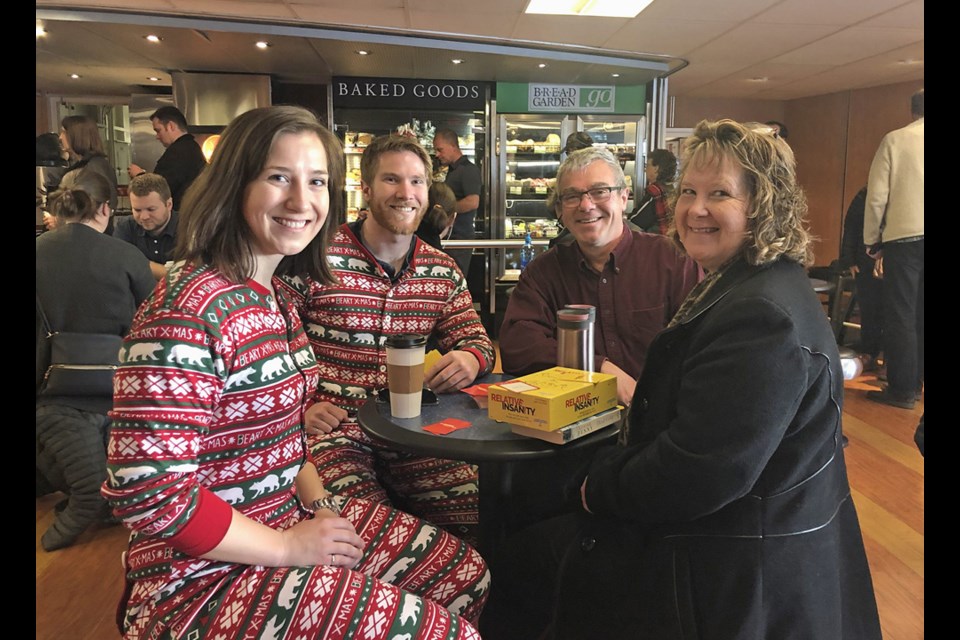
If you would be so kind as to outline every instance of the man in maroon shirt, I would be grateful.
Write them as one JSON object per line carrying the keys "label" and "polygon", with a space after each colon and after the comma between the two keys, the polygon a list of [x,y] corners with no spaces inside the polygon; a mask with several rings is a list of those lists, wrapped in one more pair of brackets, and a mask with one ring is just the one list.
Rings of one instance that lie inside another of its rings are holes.
{"label": "man in maroon shirt", "polygon": [[624,176],[618,160],[605,149],[592,147],[571,153],[558,170],[556,189],[547,202],[576,241],[568,244],[559,243],[527,265],[510,297],[499,337],[503,371],[518,376],[556,365],[556,312],[567,304],[588,304],[596,307],[595,344],[595,370],[618,376],[618,401],[628,407],[651,340],[670,320],[692,287],[703,275],[694,261],[679,253],[667,237],[632,230],[624,223],[624,212],[629,196]]}

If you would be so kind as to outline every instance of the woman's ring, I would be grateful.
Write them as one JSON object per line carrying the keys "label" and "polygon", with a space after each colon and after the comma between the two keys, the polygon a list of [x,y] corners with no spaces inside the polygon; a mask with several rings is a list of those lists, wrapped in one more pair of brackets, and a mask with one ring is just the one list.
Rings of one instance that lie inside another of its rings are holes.
{"label": "woman's ring", "polygon": [[336,564],[336,554],[331,554],[331,564],[334,565]]}

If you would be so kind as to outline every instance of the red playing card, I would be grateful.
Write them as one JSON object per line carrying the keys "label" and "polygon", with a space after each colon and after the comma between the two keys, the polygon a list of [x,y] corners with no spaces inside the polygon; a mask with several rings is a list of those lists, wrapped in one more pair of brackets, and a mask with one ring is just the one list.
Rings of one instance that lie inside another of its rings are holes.
{"label": "red playing card", "polygon": [[442,421],[422,427],[425,431],[439,435],[445,435],[462,428],[468,427],[472,424],[466,421],[454,418],[448,418]]}
{"label": "red playing card", "polygon": [[478,384],[467,387],[461,390],[466,393],[473,396],[486,396],[488,392],[489,383],[485,384]]}

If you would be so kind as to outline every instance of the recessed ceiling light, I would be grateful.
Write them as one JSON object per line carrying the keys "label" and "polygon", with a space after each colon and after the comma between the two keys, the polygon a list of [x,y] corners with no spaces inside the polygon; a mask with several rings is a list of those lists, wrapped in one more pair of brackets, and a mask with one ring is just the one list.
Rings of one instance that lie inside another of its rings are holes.
{"label": "recessed ceiling light", "polygon": [[81,77],[80,75],[75,73],[71,73],[69,77],[73,79],[80,79]]}
{"label": "recessed ceiling light", "polygon": [[370,52],[366,50],[356,50],[355,53],[359,54],[357,55],[365,56],[370,54]]}
{"label": "recessed ceiling light", "polygon": [[621,77],[620,76],[620,74],[618,73],[611,73],[611,76],[615,78]]}
{"label": "recessed ceiling light", "polygon": [[581,16],[610,17],[623,17],[634,18],[654,0],[530,0],[524,13],[530,14],[566,15]]}
{"label": "recessed ceiling light", "polygon": [[40,23],[36,24],[36,37],[42,37],[46,35],[47,33],[45,29]]}
{"label": "recessed ceiling light", "polygon": [[459,59],[455,58],[451,60],[452,63],[456,65],[462,64],[464,61],[463,59]]}
{"label": "recessed ceiling light", "polygon": [[255,45],[258,48],[264,50],[271,46],[269,42],[265,41],[257,41]]}
{"label": "recessed ceiling light", "polygon": [[543,68],[545,68],[549,65],[546,63],[540,63],[539,62],[538,67],[542,69]]}
{"label": "recessed ceiling light", "polygon": [[763,83],[768,81],[768,77],[764,76],[760,76],[756,77],[748,78],[748,81],[751,82],[759,83]]}
{"label": "recessed ceiling light", "polygon": [[162,38],[158,36],[153,34],[150,34],[143,37],[148,41],[152,43],[158,43],[162,41]]}
{"label": "recessed ceiling light", "polygon": [[159,77],[153,76],[149,76],[151,77],[147,77],[147,79],[153,82],[157,82],[161,79]]}

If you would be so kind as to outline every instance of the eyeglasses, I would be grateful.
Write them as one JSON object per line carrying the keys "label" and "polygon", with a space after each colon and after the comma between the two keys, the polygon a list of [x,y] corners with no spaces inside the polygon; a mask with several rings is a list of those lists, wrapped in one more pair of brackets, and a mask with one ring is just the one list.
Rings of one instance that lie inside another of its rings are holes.
{"label": "eyeglasses", "polygon": [[625,187],[602,186],[604,187],[596,187],[583,191],[574,190],[565,192],[559,196],[559,200],[564,208],[572,209],[579,206],[583,196],[587,195],[591,202],[595,204],[601,203],[609,200],[612,192],[621,190]]}

